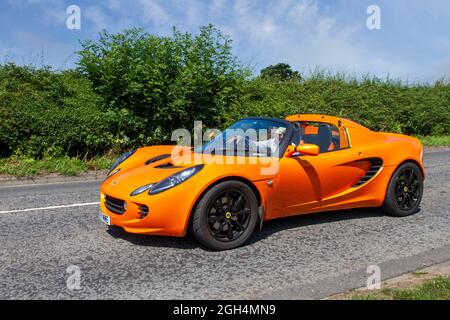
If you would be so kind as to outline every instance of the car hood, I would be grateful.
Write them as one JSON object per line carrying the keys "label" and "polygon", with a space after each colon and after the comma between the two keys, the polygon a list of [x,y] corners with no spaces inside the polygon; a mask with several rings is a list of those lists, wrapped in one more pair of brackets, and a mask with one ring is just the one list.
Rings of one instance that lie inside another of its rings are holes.
{"label": "car hood", "polygon": [[[156,183],[176,173],[185,169],[202,163],[204,167],[201,172],[204,180],[203,184],[228,176],[238,176],[252,181],[270,179],[273,175],[265,173],[258,164],[248,164],[248,157],[245,159],[247,163],[238,161],[238,157],[225,157],[224,163],[212,163],[210,158],[201,156],[201,154],[192,153],[190,148],[180,148],[174,149],[176,146],[155,146],[137,149],[133,155],[118,167],[120,171],[106,179],[103,184],[106,187],[113,186],[115,190],[126,192],[128,193],[144,185],[152,183]],[[227,158],[233,158],[232,161],[227,162]]]}
{"label": "car hood", "polygon": [[192,165],[183,165],[177,164],[172,161],[171,154],[173,146],[158,146],[154,147],[139,148],[131,157],[117,167],[121,170],[106,179],[103,184],[105,186],[114,186],[115,189],[126,192],[130,192],[144,185],[158,182],[179,171],[191,166]]}

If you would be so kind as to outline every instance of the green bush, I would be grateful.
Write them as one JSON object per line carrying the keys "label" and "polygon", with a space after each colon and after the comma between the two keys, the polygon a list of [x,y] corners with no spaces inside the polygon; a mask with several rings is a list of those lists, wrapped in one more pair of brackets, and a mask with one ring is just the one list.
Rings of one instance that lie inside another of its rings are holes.
{"label": "green bush", "polygon": [[306,113],[318,113],[339,116],[351,119],[364,125],[374,130],[395,132],[413,135],[450,135],[450,84],[424,85],[405,85],[398,81],[382,80],[377,78],[358,80],[340,75],[330,75],[319,73],[299,81],[268,81],[261,78],[257,78],[246,83],[240,100],[235,103],[233,109],[228,115],[228,123],[243,116],[260,115],[279,117],[284,117],[291,114]]}
{"label": "green bush", "polygon": [[194,120],[202,120],[206,126],[220,126],[230,106],[240,95],[242,86],[249,72],[240,66],[231,52],[231,41],[212,26],[201,27],[199,34],[194,36],[174,30],[170,37],[160,37],[146,33],[139,29],[131,29],[118,34],[101,33],[98,41],[86,41],[82,43],[83,49],[80,53],[79,70],[90,79],[96,92],[102,97],[107,108],[123,114],[122,121],[127,122],[122,127],[125,135],[135,144],[152,144],[170,140],[172,131],[178,128],[192,128]]}
{"label": "green bush", "polygon": [[46,68],[40,69],[29,67],[21,67],[11,64],[0,66],[0,148],[2,156],[8,156],[12,154],[36,158],[47,157],[55,157],[63,155],[80,156],[100,154],[114,147],[116,142],[114,133],[118,115],[101,109],[102,104],[100,98],[92,91],[91,84],[88,80],[76,72],[68,71],[61,73],[56,73]]}

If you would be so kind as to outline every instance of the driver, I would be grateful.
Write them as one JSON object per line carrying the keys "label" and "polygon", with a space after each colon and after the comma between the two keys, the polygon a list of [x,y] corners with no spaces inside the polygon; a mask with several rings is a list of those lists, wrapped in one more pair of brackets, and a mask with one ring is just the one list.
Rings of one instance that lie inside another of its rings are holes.
{"label": "driver", "polygon": [[258,148],[259,152],[266,152],[268,156],[274,155],[279,149],[279,145],[282,140],[283,139],[286,132],[286,128],[284,127],[274,127],[270,128],[268,133],[269,139],[265,140],[257,141],[251,141],[251,142],[254,146],[254,147]]}
{"label": "driver", "polygon": [[[248,141],[249,145],[247,148],[254,150],[260,153],[266,153],[263,155],[271,156],[275,154],[279,149],[279,145],[281,141],[284,137],[286,132],[286,127],[270,127],[266,130],[268,130],[268,139],[258,141],[256,137],[247,136],[245,141]],[[237,135],[230,138],[226,143],[228,144],[233,142],[237,144],[243,140],[244,136]],[[256,138],[255,140],[251,138]],[[246,139],[250,138],[249,140]]]}

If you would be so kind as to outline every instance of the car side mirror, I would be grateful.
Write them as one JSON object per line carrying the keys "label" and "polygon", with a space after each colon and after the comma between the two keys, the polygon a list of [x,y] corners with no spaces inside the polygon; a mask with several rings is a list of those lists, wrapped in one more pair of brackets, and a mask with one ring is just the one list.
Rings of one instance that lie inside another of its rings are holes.
{"label": "car side mirror", "polygon": [[302,145],[298,145],[286,154],[286,157],[290,157],[291,158],[299,156],[301,154],[309,156],[316,156],[320,154],[320,149],[318,145],[312,144],[300,144]]}

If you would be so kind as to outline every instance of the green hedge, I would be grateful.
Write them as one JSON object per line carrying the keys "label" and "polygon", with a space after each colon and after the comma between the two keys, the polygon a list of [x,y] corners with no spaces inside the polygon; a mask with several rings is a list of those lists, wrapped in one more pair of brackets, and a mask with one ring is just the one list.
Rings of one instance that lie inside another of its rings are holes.
{"label": "green hedge", "polygon": [[330,75],[326,76],[317,74],[299,82],[274,82],[258,79],[248,82],[244,93],[240,100],[234,105],[233,112],[228,115],[230,121],[244,116],[255,115],[262,115],[278,117],[284,117],[291,114],[304,113],[318,113],[345,117],[358,122],[374,130],[388,131],[414,135],[450,135],[450,85],[439,83],[432,85],[405,85],[400,82],[384,81],[376,78],[363,80],[349,79],[343,77]]}
{"label": "green hedge", "polygon": [[12,64],[0,66],[0,152],[3,157],[13,154],[37,158],[45,156],[57,156],[66,155],[83,157],[87,155],[100,154],[114,147],[116,143],[115,130],[117,116],[113,113],[102,109],[101,98],[93,92],[90,82],[76,72],[70,71],[59,73],[52,72],[48,69],[36,69],[29,67],[19,67]]}
{"label": "green hedge", "polygon": [[169,37],[157,37],[135,28],[116,35],[101,33],[99,40],[84,42],[79,57],[79,68],[56,73],[47,68],[20,67],[13,64],[0,65],[0,157],[17,156],[37,159],[62,156],[85,157],[103,154],[112,149],[118,150],[136,146],[163,143],[170,139],[172,130],[178,128],[192,128],[194,120],[202,120],[206,126],[221,128],[242,117],[258,115],[280,117],[298,113],[318,113],[341,116],[354,120],[372,129],[424,136],[450,136],[450,84],[442,82],[428,85],[410,85],[395,81],[374,78],[358,79],[318,72],[306,77],[295,76],[286,81],[276,77],[251,77],[249,70],[238,63],[232,52],[231,41],[212,26],[206,26],[196,36],[176,31]]}

